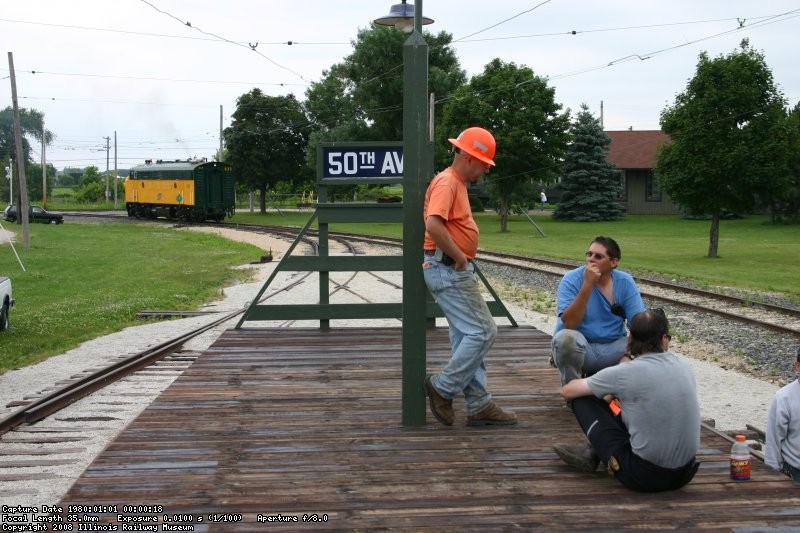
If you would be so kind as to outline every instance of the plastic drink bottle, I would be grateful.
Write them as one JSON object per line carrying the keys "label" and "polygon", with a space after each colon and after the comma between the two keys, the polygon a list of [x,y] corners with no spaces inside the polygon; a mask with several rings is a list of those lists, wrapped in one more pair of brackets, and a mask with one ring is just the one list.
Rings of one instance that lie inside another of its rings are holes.
{"label": "plastic drink bottle", "polygon": [[743,435],[736,435],[735,440],[732,446],[730,456],[730,478],[737,481],[744,481],[750,479],[751,469],[751,457],[749,449],[746,443],[746,437]]}

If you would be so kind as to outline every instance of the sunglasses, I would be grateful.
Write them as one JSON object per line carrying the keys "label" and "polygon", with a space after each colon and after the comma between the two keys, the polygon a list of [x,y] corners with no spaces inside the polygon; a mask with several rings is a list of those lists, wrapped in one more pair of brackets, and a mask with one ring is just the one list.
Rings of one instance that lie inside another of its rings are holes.
{"label": "sunglasses", "polygon": [[606,258],[607,256],[603,254],[597,252],[587,251],[585,255],[586,255],[587,258],[591,258],[593,257],[598,260],[602,260]]}

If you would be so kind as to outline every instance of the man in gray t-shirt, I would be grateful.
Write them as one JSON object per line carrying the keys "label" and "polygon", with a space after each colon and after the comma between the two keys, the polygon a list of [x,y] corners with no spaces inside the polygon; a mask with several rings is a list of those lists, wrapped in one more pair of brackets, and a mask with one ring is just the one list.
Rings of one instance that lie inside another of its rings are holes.
{"label": "man in gray t-shirt", "polygon": [[649,492],[677,489],[689,482],[697,470],[696,454],[700,438],[700,419],[695,380],[688,363],[669,352],[668,320],[661,309],[649,309],[634,316],[630,323],[630,351],[634,360],[601,370],[589,378],[572,380],[561,388],[561,395],[572,403],[572,409],[591,445],[582,447],[557,445],[553,448],[565,462],[586,471],[594,471],[601,460],[613,475],[624,485],[634,490]]}

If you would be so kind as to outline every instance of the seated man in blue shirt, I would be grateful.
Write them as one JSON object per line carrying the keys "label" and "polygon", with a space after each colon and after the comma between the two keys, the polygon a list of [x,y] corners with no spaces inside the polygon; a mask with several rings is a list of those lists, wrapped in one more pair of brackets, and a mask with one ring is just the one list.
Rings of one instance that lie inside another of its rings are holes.
{"label": "seated man in blue shirt", "polygon": [[586,255],[586,264],[566,273],[560,282],[557,295],[557,308],[558,318],[551,346],[554,363],[560,371],[562,385],[585,375],[590,375],[604,368],[617,364],[625,354],[627,347],[626,318],[630,318],[645,309],[639,290],[630,274],[616,270],[621,257],[621,251],[615,240],[609,237],[599,236],[592,240]]}

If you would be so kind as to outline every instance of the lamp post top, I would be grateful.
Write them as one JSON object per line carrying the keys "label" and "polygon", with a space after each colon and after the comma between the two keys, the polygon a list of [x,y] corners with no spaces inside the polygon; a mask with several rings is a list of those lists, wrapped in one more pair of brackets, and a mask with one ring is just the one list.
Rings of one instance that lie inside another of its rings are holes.
{"label": "lamp post top", "polygon": [[[401,0],[402,3],[393,5],[390,10],[389,14],[374,20],[377,25],[392,26],[403,31],[408,32],[412,31],[414,27],[415,11],[415,4],[408,4],[406,0]],[[433,19],[426,17],[422,17],[421,24],[426,25],[434,23]],[[420,1],[420,15],[422,9]]]}

